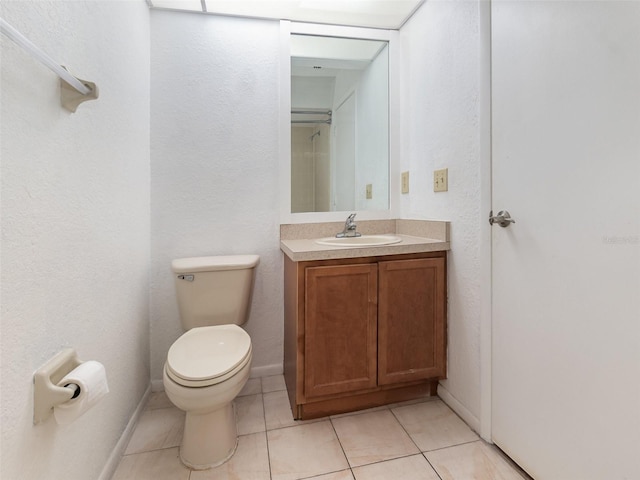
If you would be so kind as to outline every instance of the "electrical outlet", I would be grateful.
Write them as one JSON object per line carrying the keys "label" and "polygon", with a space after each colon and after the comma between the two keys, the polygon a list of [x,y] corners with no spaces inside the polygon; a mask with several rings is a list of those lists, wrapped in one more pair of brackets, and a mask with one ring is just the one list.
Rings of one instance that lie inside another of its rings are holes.
{"label": "electrical outlet", "polygon": [[366,187],[366,199],[372,199],[372,184],[367,184]]}
{"label": "electrical outlet", "polygon": [[404,194],[409,193],[409,172],[407,171],[401,173],[401,193]]}
{"label": "electrical outlet", "polygon": [[446,169],[435,170],[433,175],[434,187],[434,192],[444,192],[448,191],[448,169],[444,168]]}

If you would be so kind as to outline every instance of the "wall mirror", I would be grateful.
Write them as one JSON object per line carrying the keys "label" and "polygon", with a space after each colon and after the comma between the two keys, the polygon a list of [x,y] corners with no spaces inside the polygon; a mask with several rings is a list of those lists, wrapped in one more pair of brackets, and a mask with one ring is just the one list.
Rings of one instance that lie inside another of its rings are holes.
{"label": "wall mirror", "polygon": [[389,47],[387,41],[358,39],[302,34],[290,34],[291,68],[291,213],[311,212],[378,211],[389,209]]}

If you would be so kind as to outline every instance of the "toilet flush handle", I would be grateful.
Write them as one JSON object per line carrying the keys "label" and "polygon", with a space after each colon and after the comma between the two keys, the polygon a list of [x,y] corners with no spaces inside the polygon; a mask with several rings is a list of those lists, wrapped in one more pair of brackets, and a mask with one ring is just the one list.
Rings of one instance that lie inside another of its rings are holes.
{"label": "toilet flush handle", "polygon": [[194,281],[194,275],[184,275],[180,274],[182,275],[178,275],[178,279],[189,281],[191,282]]}

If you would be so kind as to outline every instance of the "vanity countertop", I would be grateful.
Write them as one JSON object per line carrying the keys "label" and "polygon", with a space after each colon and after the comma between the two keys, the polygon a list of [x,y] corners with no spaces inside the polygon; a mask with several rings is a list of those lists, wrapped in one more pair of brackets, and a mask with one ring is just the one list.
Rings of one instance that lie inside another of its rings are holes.
{"label": "vanity countertop", "polygon": [[443,251],[450,250],[450,241],[393,233],[402,239],[401,243],[369,247],[356,247],[330,246],[317,244],[314,239],[283,239],[280,243],[282,251],[293,261],[305,261],[352,258],[404,254]]}
{"label": "vanity countertop", "polygon": [[293,261],[308,261],[365,257],[446,251],[450,250],[450,222],[444,221],[397,219],[367,220],[358,222],[358,231],[363,235],[377,235],[382,234],[393,235],[401,238],[402,242],[388,245],[354,247],[321,245],[316,243],[316,239],[333,236],[344,228],[344,222],[296,224],[283,224],[280,228],[281,250]]}

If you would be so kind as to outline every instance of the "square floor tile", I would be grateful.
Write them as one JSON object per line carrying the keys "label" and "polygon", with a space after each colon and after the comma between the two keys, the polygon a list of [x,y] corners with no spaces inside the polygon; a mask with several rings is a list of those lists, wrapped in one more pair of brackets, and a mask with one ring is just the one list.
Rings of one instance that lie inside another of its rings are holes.
{"label": "square floor tile", "polygon": [[395,408],[391,410],[419,448],[423,452],[479,440],[479,438],[442,400],[435,400],[412,405]]}
{"label": "square floor tile", "polygon": [[161,479],[174,480],[189,480],[190,470],[182,464],[179,458],[179,449],[176,447],[167,449],[157,450],[150,452],[141,453],[124,456],[121,460],[111,480],[157,480]]}
{"label": "square floor tile", "polygon": [[184,426],[185,413],[174,407],[172,408],[166,408],[149,410],[145,410],[140,417],[124,454],[138,453],[172,447],[179,446],[181,442]]}
{"label": "square floor tile", "polygon": [[351,466],[353,467],[410,455],[420,452],[400,424],[389,410],[385,410],[331,419],[336,432]]}
{"label": "square floor tile", "polygon": [[294,420],[288,397],[287,391],[279,391],[275,392],[264,393],[264,398],[265,420],[267,430],[297,425],[295,420]]}
{"label": "square floor tile", "polygon": [[[150,397],[112,480],[382,480],[521,480],[529,478],[495,447],[484,442],[451,410],[439,399],[399,404],[321,419],[294,421],[282,376],[255,378],[234,402],[239,433],[237,450],[233,457],[223,465],[207,471],[191,471],[180,462],[178,446],[181,442],[184,425],[184,412],[172,406],[164,392],[154,392]],[[260,394],[264,384],[269,392]]]}
{"label": "square floor tile", "polygon": [[199,471],[193,471],[189,480],[270,480],[270,476],[269,461],[267,453],[267,447],[266,434],[262,432],[254,434],[239,436],[237,449],[231,459],[219,466],[209,470]]}
{"label": "square floor tile", "polygon": [[284,375],[279,375],[265,377],[262,377],[262,392],[265,393],[277,391],[286,390],[286,386],[284,378]]}
{"label": "square floor tile", "polygon": [[261,378],[250,378],[245,385],[241,391],[237,396],[241,396],[252,395],[262,393],[262,385]]}
{"label": "square floor tile", "polygon": [[294,420],[288,397],[287,390],[267,393],[263,394],[264,402],[266,429],[269,430],[317,422],[327,420],[323,418],[302,421],[300,420]]}
{"label": "square floor tile", "polygon": [[463,480],[467,479],[482,480],[521,480],[525,478],[500,455],[494,448],[481,441],[474,442],[425,453],[426,457],[443,480]]}
{"label": "square floor tile", "polygon": [[391,479],[414,480],[440,480],[440,478],[422,454],[410,456],[354,468],[355,480],[387,480]]}
{"label": "square floor tile", "polygon": [[292,480],[335,472],[348,469],[349,465],[345,457],[330,421],[326,421],[267,431],[272,480]]}
{"label": "square floor tile", "polygon": [[262,394],[239,397],[234,400],[236,412],[237,426],[238,435],[243,435],[265,431],[265,421]]}

